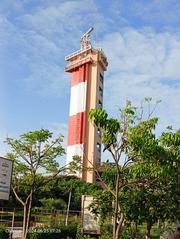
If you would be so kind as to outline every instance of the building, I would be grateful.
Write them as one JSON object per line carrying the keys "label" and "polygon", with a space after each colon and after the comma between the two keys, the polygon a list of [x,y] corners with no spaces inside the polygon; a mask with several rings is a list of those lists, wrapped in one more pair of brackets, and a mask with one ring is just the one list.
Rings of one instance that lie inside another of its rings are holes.
{"label": "building", "polygon": [[[90,28],[81,38],[81,49],[65,57],[65,60],[68,61],[68,65],[65,67],[65,71],[71,73],[71,88],[70,105],[69,122],[68,135],[67,158],[67,164],[72,160],[73,156],[77,155],[81,157],[83,164],[84,168],[96,168],[100,164],[101,158],[101,144],[98,132],[88,120],[88,112],[92,109],[97,108],[101,108],[103,103],[103,93],[104,75],[104,71],[106,71],[108,65],[106,56],[101,49],[95,49],[91,46],[90,37],[90,33],[94,28]],[[84,181],[89,182],[95,182],[96,178],[94,170],[84,170],[82,174],[83,175],[79,175]]]}

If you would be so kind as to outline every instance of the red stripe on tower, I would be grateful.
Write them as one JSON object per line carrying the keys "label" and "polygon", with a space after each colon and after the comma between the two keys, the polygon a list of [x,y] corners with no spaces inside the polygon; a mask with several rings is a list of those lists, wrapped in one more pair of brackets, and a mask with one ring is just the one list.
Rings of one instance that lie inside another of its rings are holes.
{"label": "red stripe on tower", "polygon": [[76,70],[72,72],[72,76],[71,85],[72,86],[79,84],[79,83],[87,81],[88,64],[85,64],[81,66],[76,69],[74,69]]}
{"label": "red stripe on tower", "polygon": [[85,129],[86,101],[87,82],[88,78],[88,63],[87,63],[83,65],[82,65],[77,68],[72,72],[71,89],[70,106],[69,121],[68,136],[67,157],[67,161],[68,163],[72,161],[73,156],[77,155],[81,157],[83,156],[84,143],[85,133]]}
{"label": "red stripe on tower", "polygon": [[85,143],[84,142],[84,130],[85,116],[85,112],[80,112],[82,113],[76,113],[78,114],[69,117],[69,122],[68,139],[68,145],[72,145]]}

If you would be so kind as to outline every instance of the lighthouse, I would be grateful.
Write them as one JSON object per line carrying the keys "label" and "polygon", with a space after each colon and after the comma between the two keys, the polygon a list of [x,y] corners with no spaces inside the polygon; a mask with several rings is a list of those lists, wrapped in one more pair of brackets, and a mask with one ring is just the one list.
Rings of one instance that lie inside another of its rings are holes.
{"label": "lighthouse", "polygon": [[91,109],[102,108],[103,104],[104,73],[106,71],[108,63],[105,54],[101,48],[93,48],[90,41],[90,34],[94,28],[91,27],[81,38],[81,46],[79,50],[65,57],[65,59],[68,63],[65,68],[65,72],[69,72],[71,76],[70,108],[69,113],[68,138],[67,153],[67,163],[69,163],[73,160],[73,156],[78,156],[81,158],[84,169],[78,176],[84,181],[92,183],[96,181],[96,170],[100,164],[101,160],[101,144],[100,135],[98,129],[94,128],[93,124],[88,121],[88,114]]}

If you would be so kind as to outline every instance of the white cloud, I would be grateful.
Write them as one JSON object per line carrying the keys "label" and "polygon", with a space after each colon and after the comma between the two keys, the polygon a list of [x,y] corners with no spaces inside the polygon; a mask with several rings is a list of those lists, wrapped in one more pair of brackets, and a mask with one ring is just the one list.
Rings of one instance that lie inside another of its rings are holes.
{"label": "white cloud", "polygon": [[[120,106],[124,103],[126,99],[130,99],[139,104],[143,98],[149,96],[155,99],[161,99],[162,101],[158,108],[157,113],[160,117],[161,128],[169,124],[174,124],[176,128],[180,126],[180,105],[176,102],[180,102],[180,33],[178,32],[174,34],[166,32],[157,33],[150,29],[145,29],[137,30],[129,28],[124,28],[119,32],[110,34],[105,37],[102,46],[108,57],[109,65],[107,75],[105,81],[105,107],[111,112],[117,111]],[[114,106],[112,110],[112,105]]]}
{"label": "white cloud", "polygon": [[17,12],[18,14],[23,11],[23,1],[19,0],[1,0],[1,4],[0,13],[1,14],[8,16],[9,15],[13,12]]}
{"label": "white cloud", "polygon": [[147,25],[152,25],[156,28],[165,28],[169,27],[172,28],[172,26],[179,27],[180,7],[180,2],[176,0],[153,0],[149,1],[139,0],[128,0],[124,1],[114,0],[113,2],[112,0],[111,8],[116,16],[116,17],[123,16],[124,16],[129,19],[132,23],[132,25],[134,21],[140,22],[140,24]]}
{"label": "white cloud", "polygon": [[150,22],[154,22],[158,23],[160,22],[164,24],[170,23],[171,24],[179,20],[180,12],[179,13],[180,8],[180,4],[178,1],[174,0],[162,0],[160,1],[156,0],[152,0],[154,1],[150,1],[148,4],[142,1],[140,2],[134,1],[134,3],[132,6],[132,10],[134,10],[136,16],[140,16],[142,19],[147,20]]}
{"label": "white cloud", "polygon": [[103,26],[104,19],[100,18],[102,17],[98,13],[96,17],[97,10],[93,0],[80,0],[78,1],[51,1],[51,3],[40,7],[35,8],[33,12],[25,14],[21,16],[17,19],[18,24],[28,30],[32,31],[38,35],[43,36],[49,40],[53,41],[59,48],[63,50],[63,52],[67,52],[68,50],[72,51],[73,48],[79,46],[80,37],[83,32],[83,27],[85,31],[94,21],[98,21],[97,24]]}
{"label": "white cloud", "polygon": [[[10,12],[14,11],[12,18],[8,18],[6,14],[2,14],[2,20],[0,23],[1,32],[0,33],[0,51],[2,50],[1,60],[5,66],[4,74],[1,78],[7,77],[7,75],[11,73],[11,77],[15,76],[13,80],[19,85],[24,85],[23,89],[39,93],[44,96],[49,95],[58,96],[62,96],[67,89],[67,80],[68,74],[64,74],[64,67],[66,63],[64,59],[64,56],[79,48],[80,35],[81,36],[84,28],[85,31],[93,21],[98,21],[97,25],[102,29],[105,24],[100,14],[96,16],[97,10],[93,0],[80,1],[45,1],[39,5],[34,4],[33,11],[29,10],[30,11],[25,10],[29,2],[25,1],[18,9],[13,4]],[[11,1],[10,0],[2,5],[8,7]]]}

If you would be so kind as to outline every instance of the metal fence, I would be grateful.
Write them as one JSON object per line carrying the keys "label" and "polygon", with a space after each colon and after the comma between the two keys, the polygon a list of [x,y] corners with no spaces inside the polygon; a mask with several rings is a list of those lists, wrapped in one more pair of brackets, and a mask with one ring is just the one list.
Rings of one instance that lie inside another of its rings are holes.
{"label": "metal fence", "polygon": [[[81,219],[81,212],[79,211],[72,211],[70,210],[69,212],[61,210],[56,210],[52,209],[52,210],[36,208],[37,209],[32,209],[31,217],[30,222],[30,226],[31,228],[36,227],[42,227],[51,226],[56,227],[64,225],[67,223],[67,225],[74,223],[79,223],[80,225]],[[2,207],[4,208],[0,208],[0,225],[4,225],[12,234],[11,238],[16,239],[21,238],[22,229],[23,223],[23,209],[21,208],[8,208]]]}
{"label": "metal fence", "polygon": [[[72,211],[70,210],[68,214],[67,211],[60,210],[56,210],[52,209],[53,210],[35,208],[37,209],[32,209],[30,224],[30,226],[34,227],[37,226],[52,226],[50,225],[56,226],[61,225],[65,225],[66,221],[69,223],[80,223],[81,219],[81,212],[79,211]],[[15,209],[7,208],[0,208],[0,224],[2,224],[6,226],[7,227],[21,227],[23,222],[23,209],[21,208],[13,208]]]}

